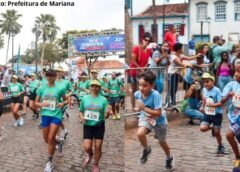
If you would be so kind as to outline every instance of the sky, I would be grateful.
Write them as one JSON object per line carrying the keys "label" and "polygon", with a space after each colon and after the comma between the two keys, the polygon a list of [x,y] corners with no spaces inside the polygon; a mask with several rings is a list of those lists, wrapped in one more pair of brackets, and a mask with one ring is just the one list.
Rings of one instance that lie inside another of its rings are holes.
{"label": "sky", "polygon": [[[19,21],[19,23],[23,26],[20,34],[16,35],[14,39],[14,55],[17,55],[19,44],[21,48],[21,54],[24,54],[25,50],[31,47],[31,42],[35,41],[35,36],[31,31],[34,25],[35,18],[41,14],[51,14],[55,16],[57,25],[62,29],[58,33],[58,37],[61,37],[62,33],[63,33],[69,30],[90,30],[94,29],[99,30],[114,28],[120,29],[124,29],[124,0],[62,0],[54,0],[57,1],[74,2],[76,6],[70,7],[64,7],[62,6],[58,7],[48,6],[44,7],[28,6],[14,6],[16,7],[8,6],[0,6],[0,13],[4,13],[8,9],[13,9],[17,10],[19,14],[23,14]],[[5,64],[7,45],[7,36],[5,36],[5,47],[2,49],[0,49],[0,64]],[[10,41],[8,60],[12,57],[12,45]],[[27,1],[36,2],[36,1],[40,2],[43,1],[47,2],[50,0],[24,0]],[[16,2],[20,0],[10,0],[13,2]],[[21,0],[19,1],[25,1]]]}
{"label": "sky", "polygon": [[[152,0],[132,0],[133,2],[133,15],[139,14],[140,13],[145,10],[145,9],[151,5],[152,5]],[[185,1],[188,2],[188,0],[169,0],[168,4],[169,3],[184,3]],[[165,4],[167,4],[167,0],[159,0],[155,0],[156,5],[162,5],[163,3],[163,1],[165,1]]]}

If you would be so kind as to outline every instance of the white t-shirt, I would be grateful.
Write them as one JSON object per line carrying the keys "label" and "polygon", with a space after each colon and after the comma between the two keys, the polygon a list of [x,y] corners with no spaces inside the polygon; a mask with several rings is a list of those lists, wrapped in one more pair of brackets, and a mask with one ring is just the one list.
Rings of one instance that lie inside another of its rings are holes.
{"label": "white t-shirt", "polygon": [[181,61],[182,56],[181,54],[181,57],[177,57],[175,54],[171,54],[170,59],[170,64],[168,69],[168,73],[171,74],[178,73],[179,69],[174,69],[177,67],[182,67],[180,66],[176,64],[175,64],[174,60],[176,59],[180,59]]}

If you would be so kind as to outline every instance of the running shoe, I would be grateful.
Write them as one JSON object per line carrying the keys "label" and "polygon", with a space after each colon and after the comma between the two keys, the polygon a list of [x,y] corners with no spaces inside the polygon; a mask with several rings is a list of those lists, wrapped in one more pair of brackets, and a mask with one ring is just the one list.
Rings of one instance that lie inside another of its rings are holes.
{"label": "running shoe", "polygon": [[58,149],[58,150],[61,154],[62,152],[64,142],[64,140],[65,139],[61,138],[57,141]]}
{"label": "running shoe", "polygon": [[22,119],[21,116],[18,120],[19,126],[22,126],[24,123],[23,117]]}
{"label": "running shoe", "polygon": [[217,154],[224,154],[225,152],[225,147],[223,145],[220,145],[219,147],[218,145]]}
{"label": "running shoe", "polygon": [[147,162],[147,159],[149,155],[151,152],[151,147],[149,146],[143,150],[143,153],[141,158],[140,159],[140,163],[143,164]]}
{"label": "running shoe", "polygon": [[69,113],[67,112],[65,112],[66,117],[69,118]]}
{"label": "running shoe", "polygon": [[16,120],[13,126],[15,127],[19,126],[19,120]]}
{"label": "running shoe", "polygon": [[166,161],[166,165],[165,168],[168,169],[172,169],[173,168],[174,160],[173,155],[171,159],[167,159]]}
{"label": "running shoe", "polygon": [[83,168],[86,168],[90,163],[92,159],[92,156],[94,155],[88,155],[83,162]]}
{"label": "running shoe", "polygon": [[48,161],[44,170],[44,172],[53,172],[53,166],[52,162]]}
{"label": "running shoe", "polygon": [[118,119],[122,118],[121,117],[120,114],[117,114],[116,117]]}
{"label": "running shoe", "polygon": [[92,171],[93,172],[100,172],[100,169],[98,165],[94,165]]}
{"label": "running shoe", "polygon": [[63,137],[65,141],[66,139],[68,134],[68,130],[66,129],[64,129],[64,134]]}

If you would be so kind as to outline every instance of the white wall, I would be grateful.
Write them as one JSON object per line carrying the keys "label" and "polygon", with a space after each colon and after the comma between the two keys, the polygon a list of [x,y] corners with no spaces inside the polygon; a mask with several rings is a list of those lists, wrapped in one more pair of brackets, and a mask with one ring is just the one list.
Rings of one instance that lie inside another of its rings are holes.
{"label": "white wall", "polygon": [[[151,33],[151,27],[153,23],[153,20],[151,19],[134,19],[133,21],[132,19],[133,33],[133,44],[135,45],[139,43],[139,33],[138,29],[140,24],[142,24],[144,26],[145,30]],[[178,24],[185,23],[185,35],[180,37],[179,38],[181,43],[186,44],[187,44],[188,40],[188,28],[187,24],[188,20],[185,16],[185,19],[181,18],[166,18],[165,20],[165,24],[174,24],[174,23]],[[158,26],[158,43],[162,43],[162,23],[163,23],[162,18],[158,18],[157,20]]]}
{"label": "white wall", "polygon": [[208,15],[211,19],[210,24],[206,23],[203,24],[203,34],[209,34],[210,31],[211,41],[212,41],[213,36],[220,35],[218,36],[223,35],[224,39],[228,40],[228,37],[229,33],[240,33],[240,28],[239,30],[240,25],[240,21],[235,21],[234,6],[234,1],[232,0],[226,0],[227,2],[227,18],[225,22],[216,22],[215,19],[215,6],[214,2],[218,1],[216,0],[191,0],[190,3],[190,33],[191,35],[195,34],[200,35],[200,24],[201,23],[197,22],[197,17],[196,12],[197,8],[196,3],[201,2],[207,2],[208,4]]}

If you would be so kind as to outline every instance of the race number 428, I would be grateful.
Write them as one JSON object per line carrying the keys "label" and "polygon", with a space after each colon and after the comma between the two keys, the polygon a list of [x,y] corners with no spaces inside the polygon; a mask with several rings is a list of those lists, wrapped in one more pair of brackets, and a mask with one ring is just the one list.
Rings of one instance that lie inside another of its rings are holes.
{"label": "race number 428", "polygon": [[85,111],[84,115],[85,119],[89,120],[98,121],[99,121],[99,112],[89,111]]}

